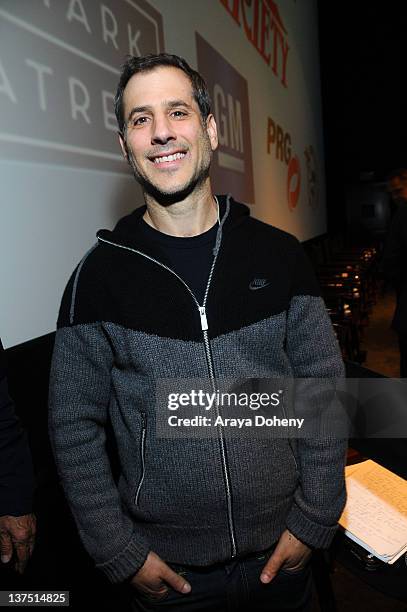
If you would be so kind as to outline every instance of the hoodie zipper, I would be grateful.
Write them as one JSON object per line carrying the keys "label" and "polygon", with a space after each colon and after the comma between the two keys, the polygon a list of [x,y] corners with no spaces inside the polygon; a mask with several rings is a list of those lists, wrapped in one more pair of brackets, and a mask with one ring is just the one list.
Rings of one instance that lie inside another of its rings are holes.
{"label": "hoodie zipper", "polygon": [[142,471],[135,497],[135,506],[139,506],[139,499],[141,490],[145,475],[145,452],[146,430],[147,426],[146,421],[146,417],[143,411],[141,414],[142,418],[141,446],[140,455],[141,453],[141,459]]}
{"label": "hoodie zipper", "polygon": [[[216,381],[213,360],[208,333],[209,328],[206,313],[206,304],[209,290],[217,258],[219,249],[216,250],[209,275],[204,296],[203,305],[201,306],[190,288],[187,284],[176,272],[166,265],[152,257],[136,249],[112,242],[98,236],[98,240],[105,243],[140,255],[155,263],[172,274],[183,284],[190,294],[196,305],[200,316],[201,330],[202,330],[207,364],[213,392],[216,393]],[[223,432],[223,426],[218,426],[219,440],[222,462],[223,473],[225,482],[229,531],[232,551],[231,558],[236,557],[237,551],[234,525],[233,521],[230,479],[226,456],[225,443]],[[216,402],[216,410],[217,418],[219,415],[219,407]],[[142,479],[138,488],[137,494],[139,494],[142,482]]]}
{"label": "hoodie zipper", "polygon": [[[289,436],[287,440],[291,452],[297,474],[299,475],[300,473],[299,469],[296,455],[294,447],[290,437]],[[282,401],[282,413],[284,418],[288,420],[288,416],[285,409],[285,400],[283,396]]]}

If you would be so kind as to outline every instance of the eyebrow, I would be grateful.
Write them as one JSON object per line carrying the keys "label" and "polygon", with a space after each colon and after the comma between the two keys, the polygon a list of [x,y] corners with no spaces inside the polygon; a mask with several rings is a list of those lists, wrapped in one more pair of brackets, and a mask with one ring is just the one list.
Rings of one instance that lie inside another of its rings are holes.
{"label": "eyebrow", "polygon": [[[183,100],[179,99],[175,100],[164,101],[162,105],[169,109],[174,108],[179,106],[183,106],[191,110],[193,110],[192,106]],[[145,105],[133,107],[128,116],[128,121],[130,121],[135,114],[139,113],[148,112],[152,112],[153,108],[151,105]]]}

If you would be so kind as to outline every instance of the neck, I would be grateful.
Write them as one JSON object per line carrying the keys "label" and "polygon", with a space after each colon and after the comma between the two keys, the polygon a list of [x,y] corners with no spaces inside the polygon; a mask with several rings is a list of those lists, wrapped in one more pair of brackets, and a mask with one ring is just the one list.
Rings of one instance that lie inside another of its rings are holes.
{"label": "neck", "polygon": [[160,204],[148,194],[144,194],[147,208],[143,218],[149,225],[159,231],[169,235],[181,237],[190,237],[202,234],[210,229],[215,224],[218,219],[218,205],[213,195],[208,181],[207,189],[196,190],[184,199],[168,206],[164,206]]}

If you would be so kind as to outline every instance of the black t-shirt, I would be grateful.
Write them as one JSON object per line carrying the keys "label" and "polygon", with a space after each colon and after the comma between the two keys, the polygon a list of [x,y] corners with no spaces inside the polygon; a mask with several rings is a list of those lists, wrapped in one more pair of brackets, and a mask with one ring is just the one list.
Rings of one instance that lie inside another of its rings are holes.
{"label": "black t-shirt", "polygon": [[218,227],[218,223],[204,233],[197,236],[189,237],[180,237],[168,235],[157,230],[142,220],[142,230],[148,239],[156,242],[164,253],[173,271],[177,273],[191,289],[200,305],[202,305],[205,291],[213,258],[213,250],[215,243]]}

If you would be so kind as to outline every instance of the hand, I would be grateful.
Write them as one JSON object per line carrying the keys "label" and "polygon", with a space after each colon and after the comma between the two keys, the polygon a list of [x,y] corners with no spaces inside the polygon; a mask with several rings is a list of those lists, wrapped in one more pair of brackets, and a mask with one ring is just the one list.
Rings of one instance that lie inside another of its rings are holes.
{"label": "hand", "polygon": [[13,553],[13,548],[16,555],[15,568],[18,573],[22,574],[29,559],[33,551],[35,539],[36,525],[36,517],[32,514],[17,516],[17,517],[9,515],[0,516],[0,547],[1,561],[6,564],[11,560]]}
{"label": "hand", "polygon": [[148,555],[146,561],[137,573],[131,579],[130,584],[134,586],[141,592],[153,598],[159,599],[165,595],[168,590],[168,585],[176,591],[185,594],[191,592],[191,586],[186,580],[171,569],[158,555],[151,551]]}
{"label": "hand", "polygon": [[282,534],[274,551],[262,571],[260,578],[261,582],[267,584],[272,580],[281,568],[294,571],[303,567],[311,555],[311,549],[299,540],[289,531],[285,530]]}

